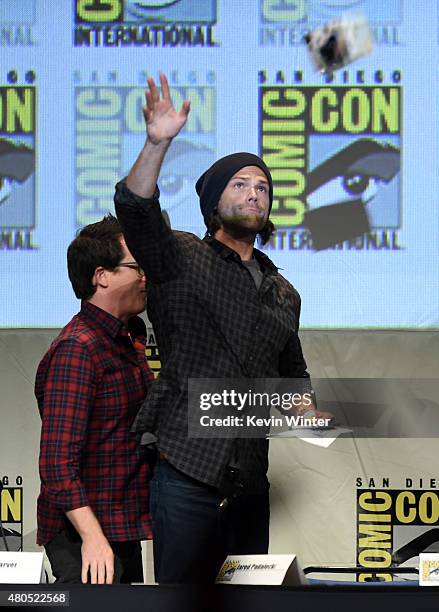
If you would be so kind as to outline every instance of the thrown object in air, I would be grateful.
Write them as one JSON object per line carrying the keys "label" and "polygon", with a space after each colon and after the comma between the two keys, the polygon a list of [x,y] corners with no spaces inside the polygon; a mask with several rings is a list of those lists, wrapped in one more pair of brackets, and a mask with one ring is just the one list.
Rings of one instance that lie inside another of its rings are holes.
{"label": "thrown object in air", "polygon": [[366,17],[360,13],[352,15],[346,15],[325,24],[306,34],[304,38],[316,69],[322,73],[330,75],[335,71],[370,53],[373,48],[373,38]]}

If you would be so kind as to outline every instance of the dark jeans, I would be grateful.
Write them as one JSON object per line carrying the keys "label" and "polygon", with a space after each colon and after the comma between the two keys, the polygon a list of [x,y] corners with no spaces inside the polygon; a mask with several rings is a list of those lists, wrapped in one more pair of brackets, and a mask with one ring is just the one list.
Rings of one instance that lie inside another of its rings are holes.
{"label": "dark jeans", "polygon": [[[80,536],[73,528],[64,530],[57,534],[50,542],[45,545],[45,550],[51,565],[52,571],[57,583],[81,583],[81,569],[82,565],[81,546],[82,542]],[[130,541],[126,542],[109,542],[115,555],[114,564],[114,583],[120,583],[143,582],[143,576],[141,546],[139,541]]]}
{"label": "dark jeans", "polygon": [[213,583],[222,564],[228,554],[264,554],[268,552],[269,532],[269,504],[268,493],[260,495],[242,495],[231,502],[225,510],[220,510],[219,505],[222,499],[217,489],[199,482],[185,475],[170,465],[167,461],[160,459],[156,465],[153,478],[150,485],[150,505],[153,528],[154,565],[156,581],[160,583],[191,583],[204,584]]}

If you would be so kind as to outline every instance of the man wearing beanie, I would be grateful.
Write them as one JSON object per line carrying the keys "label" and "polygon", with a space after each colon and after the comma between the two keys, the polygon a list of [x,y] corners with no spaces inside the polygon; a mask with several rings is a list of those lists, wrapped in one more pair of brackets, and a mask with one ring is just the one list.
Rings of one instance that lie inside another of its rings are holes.
{"label": "man wearing beanie", "polygon": [[189,233],[172,231],[163,220],[156,184],[164,157],[172,140],[184,126],[191,106],[186,100],[178,113],[172,106],[167,78],[162,74],[160,78],[162,95],[151,77],[144,110],[148,138],[128,177],[116,186],[115,205],[128,247],[146,274],[148,281],[148,315],[154,327],[163,368],[137,417],[134,429],[156,445],[158,457],[150,492],[156,580],[161,583],[212,582],[227,554],[262,554],[268,552],[269,522],[268,479],[268,442],[264,439],[188,438],[188,379],[211,378],[309,378],[298,337],[300,297],[267,256],[253,247],[257,234],[266,242],[274,228],[268,219],[273,199],[272,179],[269,170],[260,158],[250,153],[235,153],[218,160],[197,181],[196,190],[208,232],[203,240]]}

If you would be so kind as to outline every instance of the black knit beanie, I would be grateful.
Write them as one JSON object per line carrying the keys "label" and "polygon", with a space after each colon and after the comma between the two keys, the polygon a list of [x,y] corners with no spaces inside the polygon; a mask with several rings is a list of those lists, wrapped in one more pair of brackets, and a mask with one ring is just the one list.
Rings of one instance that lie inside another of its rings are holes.
{"label": "black knit beanie", "polygon": [[251,153],[241,152],[226,156],[218,160],[207,170],[203,173],[197,181],[195,187],[200,200],[200,206],[206,226],[207,226],[217,206],[222,193],[232,176],[242,168],[248,166],[255,166],[260,168],[266,176],[269,183],[269,212],[271,211],[273,196],[273,191],[272,178],[268,168],[261,158]]}

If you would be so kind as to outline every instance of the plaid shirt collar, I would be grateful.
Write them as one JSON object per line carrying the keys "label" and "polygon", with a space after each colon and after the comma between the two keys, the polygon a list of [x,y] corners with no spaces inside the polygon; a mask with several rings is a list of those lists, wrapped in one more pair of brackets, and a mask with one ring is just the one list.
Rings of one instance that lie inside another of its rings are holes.
{"label": "plaid shirt collar", "polygon": [[98,325],[113,339],[114,339],[118,336],[128,337],[128,331],[121,320],[115,317],[106,311],[87,301],[81,301],[81,316],[83,316],[91,322]]}
{"label": "plaid shirt collar", "polygon": [[[240,263],[242,263],[241,259],[238,253],[223,243],[210,236],[204,236],[203,241],[209,245],[218,255],[224,259],[230,258]],[[269,258],[262,252],[255,248],[253,251],[255,259],[258,261],[264,274],[271,274],[275,275],[278,273],[278,269]]]}

